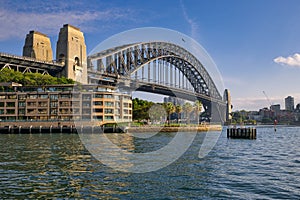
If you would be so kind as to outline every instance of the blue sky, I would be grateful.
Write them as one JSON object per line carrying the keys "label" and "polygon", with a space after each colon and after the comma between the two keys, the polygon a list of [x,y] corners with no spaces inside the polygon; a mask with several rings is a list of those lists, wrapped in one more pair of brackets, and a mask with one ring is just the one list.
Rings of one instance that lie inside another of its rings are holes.
{"label": "blue sky", "polygon": [[300,1],[296,0],[224,0],[184,0],[164,1],[158,0],[148,1],[118,0],[81,2],[83,1],[8,1],[0,0],[0,23],[1,27],[0,38],[0,51],[14,54],[21,55],[26,34],[31,30],[36,30],[46,34],[50,37],[53,50],[56,44],[59,31],[63,24],[68,23],[78,27],[85,33],[87,48],[88,52],[105,39],[120,32],[135,28],[146,27],[160,27],[179,31],[193,38],[205,48],[215,62],[223,78],[225,87],[230,89],[235,110],[243,109],[256,110],[269,105],[262,91],[266,92],[272,103],[280,103],[284,109],[284,98],[289,95],[295,96],[295,103],[300,103],[300,92],[299,88],[300,82],[300,28],[299,24],[300,14]]}

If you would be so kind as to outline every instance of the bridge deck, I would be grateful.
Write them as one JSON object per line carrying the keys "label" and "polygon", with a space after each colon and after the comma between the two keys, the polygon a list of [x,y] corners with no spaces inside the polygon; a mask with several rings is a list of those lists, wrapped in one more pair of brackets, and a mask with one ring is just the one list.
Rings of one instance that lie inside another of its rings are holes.
{"label": "bridge deck", "polygon": [[7,65],[14,66],[23,67],[24,69],[30,67],[36,69],[40,69],[45,70],[51,72],[58,72],[62,70],[64,66],[63,64],[53,61],[51,62],[43,61],[36,59],[28,57],[12,55],[10,54],[0,52],[0,66],[1,68]]}

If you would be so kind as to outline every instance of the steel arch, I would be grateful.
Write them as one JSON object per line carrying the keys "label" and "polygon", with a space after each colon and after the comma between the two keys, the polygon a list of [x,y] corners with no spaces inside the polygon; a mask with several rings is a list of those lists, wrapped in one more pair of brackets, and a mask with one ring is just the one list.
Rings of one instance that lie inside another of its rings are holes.
{"label": "steel arch", "polygon": [[[162,60],[171,64],[181,71],[190,82],[194,88],[196,93],[199,93],[211,98],[222,101],[222,97],[211,77],[208,72],[199,60],[191,53],[182,47],[176,44],[158,41],[151,42],[143,42],[123,45],[98,52],[88,56],[88,64],[95,60],[97,61],[97,71],[103,73],[116,74],[119,78],[130,79],[131,75],[147,64],[157,60]],[[88,65],[90,73],[92,71],[91,66]],[[104,64],[104,60],[107,62]]]}

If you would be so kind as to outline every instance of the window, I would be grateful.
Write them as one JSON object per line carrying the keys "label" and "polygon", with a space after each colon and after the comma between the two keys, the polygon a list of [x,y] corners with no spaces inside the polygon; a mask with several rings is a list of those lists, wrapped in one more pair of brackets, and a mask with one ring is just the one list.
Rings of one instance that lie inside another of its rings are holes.
{"label": "window", "polygon": [[72,94],[74,100],[76,98],[77,99],[81,96],[78,94]]}
{"label": "window", "polygon": [[112,94],[105,94],[104,97],[105,98],[109,99],[113,98]]}
{"label": "window", "polygon": [[71,112],[74,114],[80,114],[80,110],[77,108],[73,109],[71,109]]}
{"label": "window", "polygon": [[52,107],[57,107],[58,103],[56,102],[51,102],[50,105]]}
{"label": "window", "polygon": [[56,94],[52,94],[51,96],[50,94],[50,99],[53,100],[57,100],[58,99],[58,95]]}
{"label": "window", "polygon": [[105,116],[105,120],[113,120],[113,116]]}
{"label": "window", "polygon": [[36,107],[36,102],[27,102],[27,106],[32,107]]}
{"label": "window", "polygon": [[25,109],[19,109],[19,114],[25,114]]}
{"label": "window", "polygon": [[103,113],[103,109],[94,109],[93,111],[96,113]]}
{"label": "window", "polygon": [[33,94],[31,94],[30,96],[29,94],[29,99],[37,99],[37,95]]}
{"label": "window", "polygon": [[62,114],[69,114],[69,110],[67,109],[59,109],[59,113]]}
{"label": "window", "polygon": [[61,98],[71,98],[71,95],[69,94],[61,94]]}
{"label": "window", "polygon": [[6,105],[8,107],[15,107],[15,102],[7,102]]}
{"label": "window", "polygon": [[38,114],[47,114],[47,109],[38,109]]}
{"label": "window", "polygon": [[105,109],[105,114],[113,114],[113,109]]}
{"label": "window", "polygon": [[75,57],[74,62],[75,67],[76,66],[80,66],[80,59],[77,57]]}
{"label": "window", "polygon": [[82,102],[82,106],[85,107],[90,107],[90,102]]}
{"label": "window", "polygon": [[72,105],[72,107],[80,107],[80,102],[76,102],[78,101],[74,102],[73,100]]}
{"label": "window", "polygon": [[39,96],[41,97],[39,98],[43,99],[47,99],[48,97],[48,95],[46,94],[44,94]]}
{"label": "window", "polygon": [[47,107],[48,105],[48,103],[46,102],[39,102],[38,105],[40,107]]}
{"label": "window", "polygon": [[82,112],[83,115],[89,114],[90,115],[91,114],[91,110],[89,109],[83,109]]}
{"label": "window", "polygon": [[70,102],[68,101],[62,101],[64,102],[60,102],[60,106],[63,107],[69,107],[70,106]]}
{"label": "window", "polygon": [[115,100],[120,100],[120,96],[116,95],[115,98]]}
{"label": "window", "polygon": [[35,109],[27,109],[27,113],[30,114],[35,114],[35,112],[36,114]]}
{"label": "window", "polygon": [[15,95],[10,95],[9,94],[8,99],[16,99],[18,97]]}
{"label": "window", "polygon": [[103,116],[95,116],[92,118],[99,121],[103,121]]}
{"label": "window", "polygon": [[131,100],[131,98],[127,96],[123,96],[123,99],[126,100]]}
{"label": "window", "polygon": [[25,102],[19,102],[19,107],[25,107],[26,103],[25,105]]}
{"label": "window", "polygon": [[105,105],[105,106],[109,107],[113,107],[114,106],[114,102],[107,102],[106,100]]}
{"label": "window", "polygon": [[18,98],[20,100],[25,100],[26,99],[26,95],[19,95]]}
{"label": "window", "polygon": [[96,94],[95,93],[94,98],[103,98],[103,94]]}
{"label": "window", "polygon": [[102,106],[103,105],[103,101],[95,101],[94,104],[96,106]]}
{"label": "window", "polygon": [[0,107],[4,107],[4,102],[0,102]]}
{"label": "window", "polygon": [[6,112],[8,114],[15,114],[15,109],[7,109]]}
{"label": "window", "polygon": [[83,94],[82,97],[83,100],[91,100],[91,95],[89,94]]}

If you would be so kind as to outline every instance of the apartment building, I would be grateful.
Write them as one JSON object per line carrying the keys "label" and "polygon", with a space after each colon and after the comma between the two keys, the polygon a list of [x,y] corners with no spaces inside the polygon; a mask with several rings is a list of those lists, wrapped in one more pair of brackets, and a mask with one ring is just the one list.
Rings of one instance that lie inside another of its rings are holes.
{"label": "apartment building", "polygon": [[15,120],[26,121],[65,121],[78,120],[108,122],[128,122],[132,120],[132,103],[130,95],[119,93],[109,88],[103,88],[98,86],[84,85],[79,89],[77,89],[72,85],[56,85],[52,86],[34,86],[28,87],[24,86],[4,87],[2,91],[0,89],[0,120],[5,121]]}

